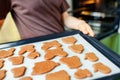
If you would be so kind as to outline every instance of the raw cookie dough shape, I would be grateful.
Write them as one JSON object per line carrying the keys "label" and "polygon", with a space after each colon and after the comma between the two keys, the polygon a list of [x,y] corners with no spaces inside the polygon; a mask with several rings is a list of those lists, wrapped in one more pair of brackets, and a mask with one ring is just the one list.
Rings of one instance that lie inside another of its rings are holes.
{"label": "raw cookie dough shape", "polygon": [[107,74],[111,72],[111,69],[107,66],[100,62],[93,64],[94,72],[96,72],[100,71],[102,73]]}
{"label": "raw cookie dough shape", "polygon": [[6,58],[13,55],[15,50],[15,48],[12,48],[7,51],[5,50],[1,50],[0,53],[0,58]]}
{"label": "raw cookie dough shape", "polygon": [[28,77],[24,77],[19,80],[33,80],[31,77],[27,76]]}
{"label": "raw cookie dough shape", "polygon": [[51,73],[46,75],[46,80],[70,80],[70,76],[68,75],[66,71],[62,70],[57,72]]}
{"label": "raw cookie dough shape", "polygon": [[98,58],[93,52],[89,52],[85,54],[85,60],[89,60],[93,62],[97,61],[98,59]]}
{"label": "raw cookie dough shape", "polygon": [[56,63],[52,61],[46,60],[48,61],[44,61],[35,63],[34,67],[33,68],[32,75],[37,75],[46,73],[52,70],[57,66],[60,64],[58,63]]}
{"label": "raw cookie dough shape", "polygon": [[64,50],[63,52],[62,48],[58,48],[56,49],[47,50],[46,49],[44,58],[47,60],[53,59],[55,56],[66,57],[68,55]]}
{"label": "raw cookie dough shape", "polygon": [[74,44],[68,47],[72,52],[78,53],[82,53],[84,49],[82,45],[83,44]]}
{"label": "raw cookie dough shape", "polygon": [[31,52],[33,53],[29,53],[27,57],[31,59],[34,59],[40,56],[40,53],[38,52]]}
{"label": "raw cookie dough shape", "polygon": [[44,42],[41,48],[42,50],[46,50],[52,47],[57,47],[55,48],[63,46],[58,42],[59,41],[54,40],[55,41],[45,42]]}
{"label": "raw cookie dough shape", "polygon": [[24,59],[25,58],[21,55],[17,56],[11,57],[10,56],[9,61],[11,61],[13,65],[18,65],[23,63]]}
{"label": "raw cookie dough shape", "polygon": [[31,53],[35,51],[34,46],[33,44],[29,45],[26,45],[22,46],[19,52],[17,53],[20,55],[25,54],[23,53],[30,52]]}
{"label": "raw cookie dough shape", "polygon": [[4,70],[0,70],[0,80],[3,80],[6,76],[6,72],[8,71]]}
{"label": "raw cookie dough shape", "polygon": [[73,44],[77,41],[75,37],[71,36],[70,37],[66,37],[61,39],[63,43],[68,44]]}
{"label": "raw cookie dough shape", "polygon": [[92,77],[92,75],[90,71],[86,69],[82,70],[83,69],[78,69],[74,74],[75,78],[80,79],[87,78],[88,77]]}
{"label": "raw cookie dough shape", "polygon": [[81,65],[82,67],[82,65],[79,58],[77,56],[74,56],[70,57],[64,57],[60,59],[61,62],[65,64],[70,68],[79,68]]}
{"label": "raw cookie dough shape", "polygon": [[26,68],[27,67],[24,66],[20,67],[14,68],[11,70],[14,76],[14,78],[17,78],[23,76],[25,74]]}
{"label": "raw cookie dough shape", "polygon": [[4,60],[0,60],[0,70],[4,65]]}

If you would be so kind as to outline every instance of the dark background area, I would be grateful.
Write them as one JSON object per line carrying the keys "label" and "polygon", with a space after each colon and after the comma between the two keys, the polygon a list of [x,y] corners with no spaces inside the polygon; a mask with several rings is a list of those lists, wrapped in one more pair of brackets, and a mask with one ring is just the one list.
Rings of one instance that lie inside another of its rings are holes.
{"label": "dark background area", "polygon": [[93,29],[95,34],[95,37],[99,40],[100,40],[117,31],[119,26],[118,27],[119,21],[119,17],[118,12],[119,14],[119,3],[120,1],[118,0],[73,0],[72,3],[73,1],[72,5],[73,3],[73,16],[77,17],[77,18],[85,20]]}

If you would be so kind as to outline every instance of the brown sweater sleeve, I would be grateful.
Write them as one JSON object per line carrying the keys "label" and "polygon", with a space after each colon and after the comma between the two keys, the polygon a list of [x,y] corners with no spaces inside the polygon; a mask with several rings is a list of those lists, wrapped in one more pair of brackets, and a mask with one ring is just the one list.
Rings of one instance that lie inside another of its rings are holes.
{"label": "brown sweater sleeve", "polygon": [[10,0],[0,0],[0,19],[4,19],[9,11],[10,11]]}

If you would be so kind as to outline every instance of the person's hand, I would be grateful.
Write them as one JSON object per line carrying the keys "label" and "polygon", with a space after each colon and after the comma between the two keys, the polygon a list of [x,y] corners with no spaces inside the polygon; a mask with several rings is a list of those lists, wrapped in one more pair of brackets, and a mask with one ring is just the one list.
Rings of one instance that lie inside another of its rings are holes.
{"label": "person's hand", "polygon": [[63,15],[63,19],[65,26],[66,26],[71,29],[74,29],[79,30],[85,34],[86,34],[93,37],[94,35],[94,33],[90,26],[83,20],[81,20],[75,17],[69,15],[68,12],[65,12],[61,15]]}
{"label": "person's hand", "polygon": [[94,33],[90,26],[84,21],[80,21],[78,27],[76,28],[85,34],[89,35],[90,36],[94,37]]}

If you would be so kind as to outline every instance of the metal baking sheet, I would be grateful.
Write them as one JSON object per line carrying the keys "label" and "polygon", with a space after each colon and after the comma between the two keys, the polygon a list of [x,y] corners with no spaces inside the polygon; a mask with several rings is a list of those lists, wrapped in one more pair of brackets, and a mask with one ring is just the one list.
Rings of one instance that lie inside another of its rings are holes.
{"label": "metal baking sheet", "polygon": [[[24,76],[22,77],[28,76],[30,76],[34,79],[32,80],[37,80],[42,79],[40,80],[45,80],[45,76],[46,74],[32,76],[31,74],[32,70],[33,67],[35,62],[45,61],[44,60],[44,54],[45,54],[43,50],[40,49],[40,48],[43,44],[43,42],[48,42],[53,40],[57,40],[58,42],[62,44],[62,46],[63,50],[67,52],[68,53],[68,57],[73,56],[78,56],[82,64],[82,67],[81,65],[80,69],[84,69],[86,68],[91,72],[93,76],[92,77],[88,77],[81,80],[91,80],[100,79],[102,80],[102,78],[106,78],[106,79],[110,77],[111,76],[115,75],[119,75],[120,73],[120,66],[117,65],[107,57],[102,53],[91,44],[78,33],[74,33],[76,34],[72,34],[65,36],[61,36],[56,38],[50,39],[45,39],[41,41],[34,42],[34,41],[31,43],[26,43],[29,44],[34,44],[35,46],[36,51],[40,52],[41,56],[35,59],[31,59],[27,58],[28,53],[26,53],[22,56],[25,56],[24,63],[20,65],[17,65],[13,66],[8,60],[8,58],[3,59],[5,60],[5,65],[1,70],[5,69],[7,70],[7,74],[4,80],[10,80],[8,79],[14,80],[18,80],[23,77],[18,78],[14,78],[12,72],[11,74],[11,69],[15,67],[24,66],[28,67],[27,68],[27,69]],[[111,69],[111,73],[109,74],[105,74],[98,72],[94,73],[94,71],[92,65],[92,64],[97,63],[95,62],[91,62],[88,60],[84,60],[84,57],[86,52],[94,52],[99,59],[97,62],[100,62],[101,62],[107,66]],[[84,52],[83,50],[82,54],[79,54],[71,52],[68,48],[69,45],[68,44],[64,44],[61,40],[61,38],[68,37],[68,36],[72,36],[76,38],[77,40],[76,44],[82,44],[84,47]],[[64,64],[63,64],[58,60],[62,57],[55,57],[55,58],[51,60],[53,61],[61,63],[61,65],[56,67],[56,68],[49,72],[50,73],[56,72],[60,70],[64,70],[71,76],[70,80],[80,80],[75,78],[74,77],[74,72],[78,69],[70,69]],[[10,48],[14,47],[16,49],[14,53],[14,56],[17,56],[18,54],[19,49],[20,51],[20,47],[25,45],[27,44],[24,44],[20,45],[12,46],[8,48],[3,48],[4,50],[8,50]],[[106,54],[108,53],[103,53]]]}

